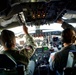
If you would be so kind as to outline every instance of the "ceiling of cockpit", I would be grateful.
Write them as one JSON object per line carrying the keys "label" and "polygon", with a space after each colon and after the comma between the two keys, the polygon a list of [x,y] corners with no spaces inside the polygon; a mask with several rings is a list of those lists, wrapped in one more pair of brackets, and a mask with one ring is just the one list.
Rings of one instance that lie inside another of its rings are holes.
{"label": "ceiling of cockpit", "polygon": [[18,14],[23,11],[24,13],[25,18],[28,26],[31,25],[40,25],[49,24],[56,21],[58,18],[63,18],[66,22],[71,23],[69,22],[74,23],[76,23],[76,0],[0,0],[0,29],[13,27],[21,25],[20,20],[19,22]]}

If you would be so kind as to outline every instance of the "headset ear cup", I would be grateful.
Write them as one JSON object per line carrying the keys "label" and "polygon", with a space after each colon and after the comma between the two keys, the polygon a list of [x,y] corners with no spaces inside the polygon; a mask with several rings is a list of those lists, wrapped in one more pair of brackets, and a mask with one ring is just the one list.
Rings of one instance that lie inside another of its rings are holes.
{"label": "headset ear cup", "polygon": [[5,46],[8,48],[11,48],[12,47],[12,43],[8,42],[5,42]]}
{"label": "headset ear cup", "polygon": [[63,37],[62,36],[61,41],[64,43],[66,39]]}
{"label": "headset ear cup", "polygon": [[65,39],[61,38],[61,41],[64,42],[64,40]]}
{"label": "headset ear cup", "polygon": [[72,38],[72,43],[74,43],[76,38],[74,35]]}

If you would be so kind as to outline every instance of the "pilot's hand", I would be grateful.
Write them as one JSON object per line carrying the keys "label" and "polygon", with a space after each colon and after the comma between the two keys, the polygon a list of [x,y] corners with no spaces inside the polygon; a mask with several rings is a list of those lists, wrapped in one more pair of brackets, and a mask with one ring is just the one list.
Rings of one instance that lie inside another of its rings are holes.
{"label": "pilot's hand", "polygon": [[63,20],[62,19],[58,19],[57,22],[58,23],[62,24],[63,22]]}
{"label": "pilot's hand", "polygon": [[28,29],[25,24],[24,26],[23,24],[23,30],[25,34],[28,34]]}

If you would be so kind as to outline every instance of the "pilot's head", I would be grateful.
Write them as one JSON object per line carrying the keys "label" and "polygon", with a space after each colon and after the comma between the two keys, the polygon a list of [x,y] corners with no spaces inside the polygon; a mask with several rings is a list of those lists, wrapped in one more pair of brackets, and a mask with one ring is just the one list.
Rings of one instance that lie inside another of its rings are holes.
{"label": "pilot's head", "polygon": [[9,49],[10,49],[14,48],[16,43],[15,36],[14,32],[13,32],[9,30],[3,30],[1,33],[1,40],[2,44],[6,50]]}
{"label": "pilot's head", "polygon": [[62,36],[61,34],[62,38],[62,42],[68,44],[74,43],[75,41],[75,31],[74,30],[70,28],[67,28],[62,31]]}

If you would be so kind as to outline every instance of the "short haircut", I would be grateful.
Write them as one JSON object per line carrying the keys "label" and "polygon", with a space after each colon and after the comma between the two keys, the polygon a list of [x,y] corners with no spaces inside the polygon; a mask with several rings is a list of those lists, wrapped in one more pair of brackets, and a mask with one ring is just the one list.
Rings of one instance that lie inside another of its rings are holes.
{"label": "short haircut", "polygon": [[7,48],[11,48],[12,44],[14,44],[13,39],[14,41],[15,36],[14,32],[13,32],[9,30],[3,30],[1,33],[1,39],[2,43],[6,45]]}

